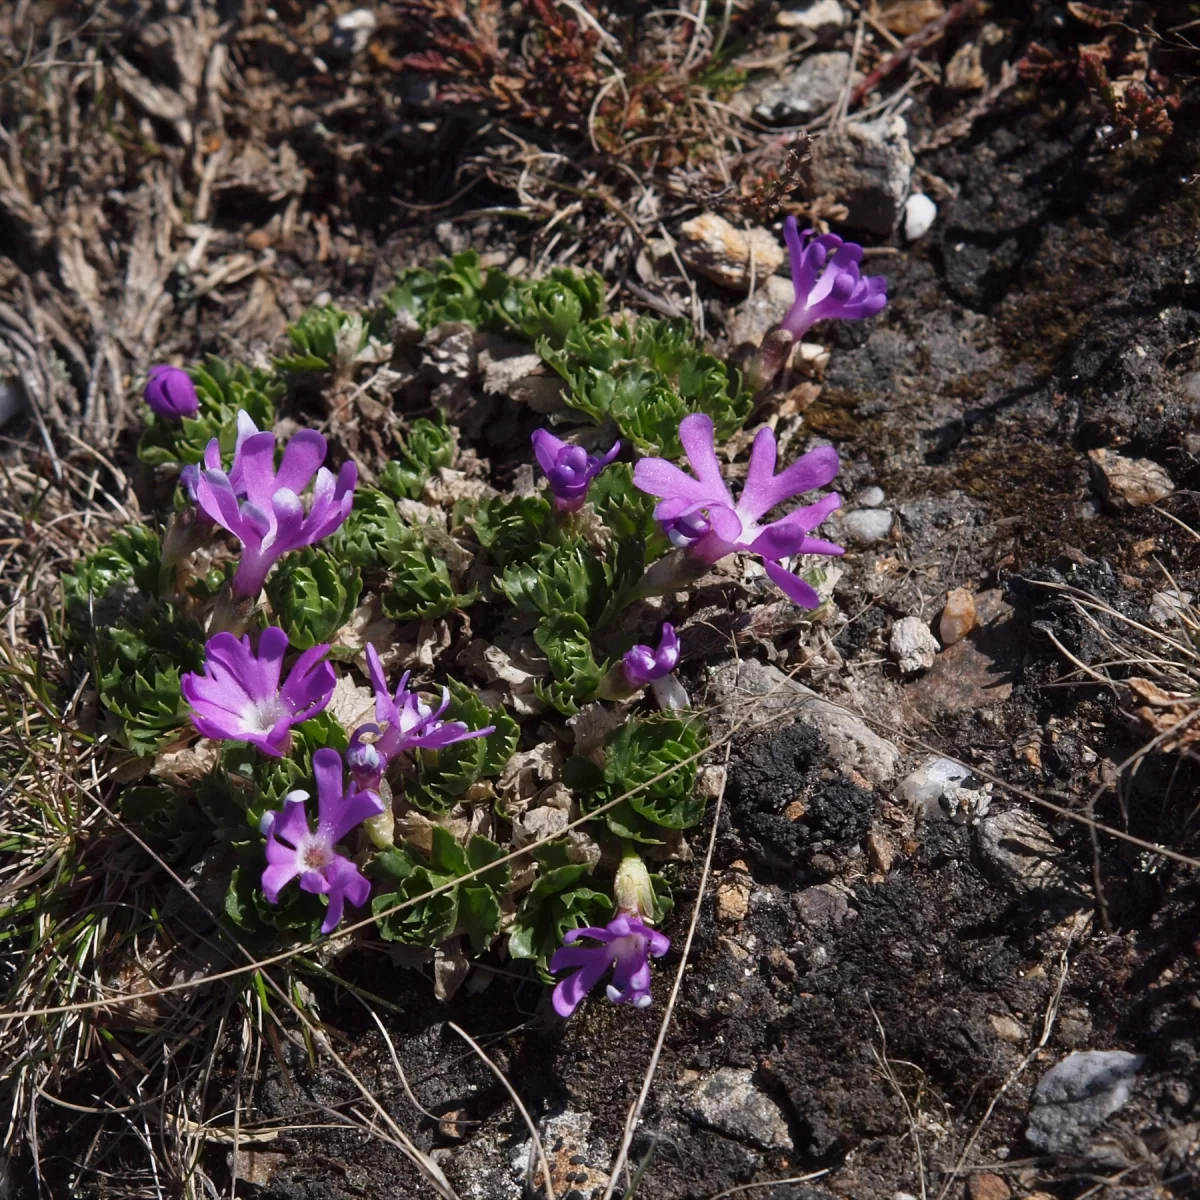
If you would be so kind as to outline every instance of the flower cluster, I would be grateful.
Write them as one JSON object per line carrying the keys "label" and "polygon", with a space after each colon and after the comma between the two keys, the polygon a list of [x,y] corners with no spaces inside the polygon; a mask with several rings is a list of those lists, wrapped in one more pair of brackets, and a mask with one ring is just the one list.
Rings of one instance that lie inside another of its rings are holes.
{"label": "flower cluster", "polygon": [[277,905],[282,888],[298,877],[301,890],[327,896],[328,908],[320,931],[328,935],[339,925],[347,899],[355,908],[366,904],[371,885],[351,859],[337,850],[336,845],[367,819],[382,812],[384,803],[377,793],[344,785],[342,758],[335,749],[323,748],[313,753],[313,771],[318,791],[318,822],[315,831],[310,829],[306,808],[308,793],[299,789],[285,796],[282,812],[269,811],[263,816],[260,828],[266,839],[267,866],[262,875],[262,889],[269,902]]}
{"label": "flower cluster", "polygon": [[540,429],[534,432],[531,439],[537,461],[548,480],[555,507],[562,512],[575,511],[583,506],[590,483],[620,452],[621,442],[617,441],[604,456],[590,455],[581,447],[564,442],[546,430]]}
{"label": "flower cluster", "polygon": [[[290,887],[326,898],[322,933],[338,930],[346,908],[367,905],[373,884],[391,875],[404,905],[376,897],[381,934],[430,946],[465,935],[480,949],[515,921],[525,923],[508,945],[513,956],[535,959],[557,976],[551,1005],[565,1019],[602,980],[610,1002],[641,1009],[651,1004],[651,960],[668,954],[671,941],[657,929],[670,900],[633,846],[654,841],[653,828],[687,829],[703,817],[689,778],[674,773],[675,794],[634,795],[699,759],[705,745],[690,708],[677,672],[683,647],[674,623],[662,621],[657,643],[628,645],[633,601],[678,590],[733,553],[757,554],[769,579],[795,604],[814,609],[821,598],[795,562],[804,555],[840,556],[841,547],[812,535],[841,502],[834,491],[768,520],[771,511],[830,484],[840,469],[836,450],[820,445],[779,471],[777,438],[770,427],[758,429],[736,500],[716,448],[750,409],[750,393],[732,383],[745,408],[730,401],[722,365],[709,357],[675,373],[705,379],[705,401],[657,382],[655,392],[623,392],[627,411],[656,408],[659,429],[616,422],[628,448],[681,447],[690,471],[661,456],[616,466],[622,440],[600,455],[539,428],[530,440],[550,496],[481,502],[472,528],[498,566],[492,592],[534,616],[533,640],[546,663],[532,711],[572,714],[593,701],[616,702],[617,727],[597,753],[583,745],[561,772],[589,816],[609,810],[608,832],[624,846],[611,897],[578,883],[591,869],[561,853],[537,858],[536,905],[553,900],[553,921],[530,900],[505,904],[511,871],[499,846],[480,834],[460,838],[436,820],[423,856],[394,837],[396,820],[431,795],[446,800],[439,812],[479,804],[481,774],[498,777],[521,736],[517,722],[458,688],[455,714],[447,686],[433,703],[412,687],[408,671],[392,687],[379,650],[367,643],[361,667],[374,692],[374,715],[342,730],[324,717],[338,684],[330,649],[359,599],[375,538],[388,545],[389,590],[414,558],[417,583],[431,579],[433,538],[414,552],[398,532],[396,495],[414,499],[453,452],[453,432],[445,434],[446,458],[421,458],[410,444],[408,468],[363,494],[342,541],[365,547],[362,559],[340,561],[337,549],[299,556],[266,581],[281,555],[314,545],[343,525],[355,509],[356,466],[326,469],[327,442],[316,430],[300,429],[277,454],[276,436],[239,407],[247,393],[226,390],[201,368],[152,367],[144,391],[153,437],[186,436],[180,484],[187,499],[161,539],[146,531],[160,556],[144,558],[190,623],[203,588],[188,589],[183,560],[221,528],[239,540],[242,556],[212,611],[201,667],[170,678],[166,722],[178,722],[180,692],[196,732],[208,739],[246,743],[264,755],[250,771],[264,794],[284,798],[262,815],[261,893],[275,906]],[[886,305],[886,281],[861,275],[862,248],[831,234],[813,235],[788,218],[786,229],[796,301],[760,350],[756,372],[766,382],[787,358],[791,345],[819,320],[868,318]],[[391,618],[440,617],[476,601],[483,586],[461,596],[442,563],[445,606],[395,604],[381,587],[373,597]],[[346,315],[330,309],[311,330],[295,369],[339,355]],[[553,278],[539,308],[564,342],[570,315],[593,307]],[[341,590],[327,621],[317,628],[291,621],[304,602],[319,608],[335,585]],[[639,724],[629,713],[647,689],[664,711]],[[275,623],[248,634],[264,586]],[[429,896],[439,900],[386,926],[384,918]],[[611,466],[592,508],[581,514],[595,479]],[[308,790],[293,788],[310,772],[316,788],[315,825]],[[276,584],[295,587],[295,607],[279,602]],[[606,430],[613,409],[584,409]],[[188,635],[195,668],[204,634]],[[232,458],[223,466],[221,442],[235,437]],[[245,402],[266,425],[272,409]]]}

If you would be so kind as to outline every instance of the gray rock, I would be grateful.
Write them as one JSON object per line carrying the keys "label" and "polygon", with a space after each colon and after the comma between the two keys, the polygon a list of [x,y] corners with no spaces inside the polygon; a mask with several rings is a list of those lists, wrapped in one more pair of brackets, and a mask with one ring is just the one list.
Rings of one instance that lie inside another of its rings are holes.
{"label": "gray rock", "polygon": [[830,884],[818,884],[800,890],[794,898],[799,918],[810,928],[820,930],[841,928],[845,923],[858,915],[856,911],[850,908],[845,893],[840,889]]}
{"label": "gray rock", "polygon": [[753,111],[756,118],[766,122],[796,123],[808,120],[823,112],[839,99],[849,77],[851,61],[849,53],[839,52],[814,53],[803,60],[796,69],[761,89]]}
{"label": "gray rock", "polygon": [[719,705],[710,719],[718,736],[746,716],[748,702],[753,700],[753,725],[775,718],[779,727],[799,720],[811,726],[821,734],[835,760],[844,768],[854,770],[874,783],[884,783],[895,775],[900,753],[894,744],[873,732],[861,718],[790,678],[776,667],[751,660],[723,664],[710,678],[710,698]]}
{"label": "gray rock", "polygon": [[889,510],[874,508],[865,508],[850,511],[843,516],[840,523],[841,531],[846,540],[856,545],[866,546],[885,539],[889,536],[893,521],[893,515]]}
{"label": "gray rock", "polygon": [[1144,1062],[1144,1056],[1122,1051],[1086,1051],[1071,1053],[1042,1077],[1034,1091],[1034,1106],[1029,1117],[1026,1139],[1036,1148],[1045,1152],[1062,1153],[1079,1148],[1084,1139],[1103,1121],[1122,1107],[1128,1100],[1138,1071]]}
{"label": "gray rock", "polygon": [[884,503],[885,495],[883,489],[877,486],[871,486],[864,489],[856,498],[859,505],[865,508],[878,508]]}
{"label": "gray rock", "polygon": [[1166,629],[1178,626],[1194,598],[1191,592],[1174,589],[1166,589],[1153,595],[1149,607],[1150,621],[1158,627]]}
{"label": "gray rock", "polygon": [[848,122],[815,141],[808,169],[810,184],[817,195],[829,194],[848,206],[847,224],[881,234],[889,234],[900,220],[908,193],[915,161],[908,140],[906,123],[901,116],[872,122]]}
{"label": "gray rock", "polygon": [[722,1068],[699,1085],[687,1107],[687,1115],[701,1125],[764,1150],[790,1150],[794,1147],[783,1113],[775,1103],[754,1085],[752,1070],[737,1068]]}
{"label": "gray rock", "polygon": [[900,794],[913,809],[922,811],[927,819],[948,817],[957,824],[964,824],[970,819],[986,815],[990,802],[990,786],[974,778],[966,766],[945,758],[931,757],[902,781],[899,787]]}
{"label": "gray rock", "polygon": [[987,816],[974,827],[975,849],[981,868],[994,879],[1014,885],[1019,891],[1054,888],[1079,890],[1080,876],[1064,867],[1062,854],[1046,828],[1029,813],[1019,808]]}
{"label": "gray rock", "polygon": [[791,281],[780,276],[771,275],[744,301],[735,308],[729,325],[728,334],[730,345],[735,347],[747,344],[759,345],[767,332],[782,320],[795,301],[795,292]]}
{"label": "gray rock", "polygon": [[927,625],[921,618],[912,616],[899,619],[893,625],[889,642],[889,650],[903,675],[915,674],[932,666],[940,647]]}

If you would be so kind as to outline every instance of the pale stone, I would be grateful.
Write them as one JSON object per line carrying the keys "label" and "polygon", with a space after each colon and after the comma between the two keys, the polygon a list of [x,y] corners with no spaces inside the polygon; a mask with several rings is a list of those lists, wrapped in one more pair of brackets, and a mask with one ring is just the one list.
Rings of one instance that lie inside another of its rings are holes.
{"label": "pale stone", "polygon": [[906,122],[901,116],[868,122],[847,121],[814,142],[808,172],[811,189],[818,195],[828,195],[848,207],[847,223],[883,235],[889,234],[901,220],[915,162],[908,138]]}
{"label": "pale stone", "polygon": [[933,664],[940,647],[924,621],[917,617],[906,617],[894,622],[889,644],[891,654],[896,660],[902,674],[909,675],[927,669]]}
{"label": "pale stone", "polygon": [[906,240],[914,241],[920,238],[929,230],[937,216],[938,210],[936,203],[924,193],[912,193],[905,202],[904,215],[904,232]]}
{"label": "pale stone", "polygon": [[752,274],[757,280],[765,281],[782,265],[786,257],[784,249],[771,233],[760,227],[752,227],[747,231],[738,228],[717,214],[704,213],[682,224],[680,253],[686,263],[706,278],[728,287],[743,290],[749,289]]}
{"label": "pale stone", "polygon": [[1171,478],[1160,465],[1148,459],[1129,458],[1112,450],[1100,448],[1089,451],[1088,456],[1093,466],[1093,475],[1103,500],[1111,507],[1119,509],[1149,506],[1173,493],[1175,486]]}
{"label": "pale stone", "polygon": [[1015,1045],[1024,1045],[1028,1039],[1028,1031],[1020,1023],[1010,1016],[1003,1014],[989,1014],[989,1022],[996,1035],[1003,1040]]}
{"label": "pale stone", "polygon": [[939,622],[939,635],[943,646],[951,646],[960,641],[976,627],[978,620],[974,597],[970,590],[965,588],[957,588],[950,591]]}
{"label": "pale stone", "polygon": [[847,25],[847,17],[844,7],[836,0],[813,0],[802,6],[785,8],[777,14],[775,19],[777,25],[783,28],[795,28],[805,30],[817,35],[835,33]]}
{"label": "pale stone", "polygon": [[889,510],[870,508],[849,511],[840,521],[840,529],[846,540],[852,544],[866,546],[885,539],[889,536],[893,522],[893,515]]}

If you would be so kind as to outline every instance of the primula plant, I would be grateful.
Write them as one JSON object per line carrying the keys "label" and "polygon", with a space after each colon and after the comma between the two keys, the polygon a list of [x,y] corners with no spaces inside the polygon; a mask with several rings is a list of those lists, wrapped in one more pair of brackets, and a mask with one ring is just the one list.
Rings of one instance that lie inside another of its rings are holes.
{"label": "primula plant", "polygon": [[[692,594],[724,559],[723,581],[801,613],[821,605],[821,561],[842,551],[813,533],[836,508],[837,452],[817,445],[780,468],[775,434],[765,426],[754,435],[744,470],[728,452],[751,412],[752,393],[679,322],[606,313],[600,278],[560,269],[535,282],[486,271],[469,252],[425,270],[404,270],[373,311],[315,310],[291,331],[292,351],[266,370],[211,360],[190,369],[154,367],[145,385],[147,421],[139,453],[153,473],[161,506],[153,522],[124,529],[64,579],[66,617],[77,646],[89,655],[113,739],[125,753],[123,813],[164,856],[225,889],[227,918],[257,940],[318,939],[349,930],[443,955],[526,961],[553,989],[552,1008],[567,1018],[602,981],[611,1002],[641,1009],[652,1002],[651,962],[670,952],[661,925],[671,901],[660,867],[680,855],[706,807],[695,785],[708,741],[679,674],[698,617]],[[860,249],[829,234],[804,242],[788,227],[798,299],[767,348],[797,340],[817,319],[869,317],[884,305],[883,282],[859,277]],[[370,446],[302,425],[314,395],[371,393],[390,414]],[[541,370],[488,396],[474,365],[485,349],[497,360],[541,361]],[[486,425],[496,461],[477,457]],[[275,432],[279,412],[293,417],[288,437]]]}

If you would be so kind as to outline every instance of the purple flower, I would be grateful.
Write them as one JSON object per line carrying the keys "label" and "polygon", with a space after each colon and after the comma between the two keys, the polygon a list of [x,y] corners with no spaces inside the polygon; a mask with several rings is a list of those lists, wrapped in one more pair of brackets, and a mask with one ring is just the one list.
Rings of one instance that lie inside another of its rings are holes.
{"label": "purple flower", "polygon": [[[670,943],[666,936],[648,926],[635,914],[619,913],[606,927],[584,927],[571,930],[564,937],[564,946],[555,952],[548,967],[552,973],[575,969],[573,973],[558,982],[553,991],[553,1007],[562,1018],[570,1017],[582,1001],[611,967],[614,973],[606,990],[609,999],[616,1004],[627,1003],[641,1009],[651,1004],[649,956],[660,957],[668,951]],[[601,943],[596,946],[578,946],[574,943],[585,936]]]}
{"label": "purple flower", "polygon": [[199,402],[194,384],[185,370],[171,365],[159,364],[150,369],[144,391],[144,399],[155,414],[164,419],[177,420],[186,417],[195,417],[199,410]]}
{"label": "purple flower", "polygon": [[763,556],[767,575],[799,606],[815,609],[820,601],[813,587],[780,565],[780,560],[798,554],[842,555],[844,549],[828,542],[806,536],[841,504],[835,492],[766,526],[759,521],[770,509],[788,499],[831,482],[840,467],[837,452],[829,446],[812,450],[776,476],[775,471],[777,449],[774,432],[765,426],[755,437],[745,484],[736,505],[721,475],[713,443],[713,423],[706,414],[691,414],[680,423],[680,437],[695,478],[663,458],[643,458],[634,467],[634,485],[661,500],[654,513],[673,543],[708,565],[740,549]]}
{"label": "purple flower", "polygon": [[[233,580],[234,597],[257,597],[270,567],[285,552],[314,543],[338,528],[350,513],[358,471],[352,461],[343,465],[336,479],[322,464],[326,455],[326,440],[314,430],[302,429],[290,438],[278,469],[274,468],[275,434],[259,431],[247,413],[238,413],[238,434],[233,465],[228,474],[221,469],[219,444],[215,437],[205,450],[204,469],[185,482],[202,511],[242,541],[243,555]],[[310,510],[306,516],[300,495],[316,475]]]}
{"label": "purple flower", "polygon": [[591,481],[616,457],[622,444],[618,440],[603,457],[591,456],[581,447],[564,442],[546,430],[540,429],[533,432],[531,439],[538,463],[548,479],[556,508],[560,511],[575,511],[582,507]]}
{"label": "purple flower", "polygon": [[331,664],[321,661],[329,649],[328,645],[315,646],[301,654],[281,689],[280,684],[282,661],[289,644],[287,635],[281,628],[269,627],[260,634],[257,656],[252,652],[249,634],[239,639],[226,631],[213,636],[206,644],[204,674],[186,673],[180,681],[181,691],[191,707],[193,725],[204,737],[248,741],[270,756],[281,757],[288,749],[291,727],[322,711],[329,701],[337,681]]}
{"label": "purple flower", "polygon": [[662,679],[673,671],[679,662],[680,652],[679,640],[671,623],[664,622],[658,650],[642,644],[634,645],[623,657],[623,670],[630,687],[640,688],[655,680]]}
{"label": "purple flower", "polygon": [[369,723],[357,728],[351,736],[345,756],[346,764],[355,783],[360,789],[375,790],[380,786],[387,764],[386,758],[380,751],[377,744],[382,733],[378,725]]}
{"label": "purple flower", "polygon": [[[374,647],[368,643],[366,654],[370,676],[376,695],[376,720],[382,725],[386,723],[386,729],[373,745],[373,750],[383,758],[383,767],[398,754],[418,748],[438,749],[463,740],[484,736],[494,731],[495,725],[471,732],[461,721],[441,721],[441,715],[450,704],[449,688],[443,688],[442,702],[436,711],[422,701],[416,693],[407,691],[408,671],[403,675],[393,698],[389,689],[380,659]],[[363,726],[354,734],[357,740],[365,732],[377,730],[379,726]]]}
{"label": "purple flower", "polygon": [[795,292],[795,301],[779,326],[797,340],[816,322],[826,319],[862,319],[875,315],[885,307],[887,280],[881,276],[862,278],[859,267],[863,254],[862,247],[830,233],[814,237],[811,228],[800,234],[795,216],[790,216],[785,220],[784,235],[787,243]]}
{"label": "purple flower", "polygon": [[259,825],[266,838],[267,865],[262,875],[262,888],[270,904],[278,904],[280,891],[298,875],[301,890],[327,896],[328,908],[320,931],[328,935],[340,924],[346,900],[358,908],[367,902],[371,885],[350,859],[336,850],[336,844],[365,820],[382,812],[385,804],[375,792],[344,788],[342,758],[335,749],[323,748],[314,752],[312,760],[318,795],[318,823],[315,831],[310,829],[305,807],[310,794],[300,789],[285,795],[283,812],[268,811]]}

